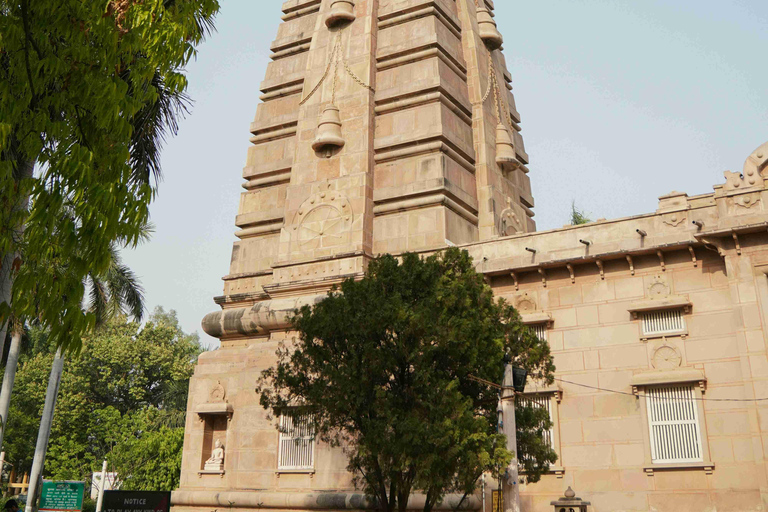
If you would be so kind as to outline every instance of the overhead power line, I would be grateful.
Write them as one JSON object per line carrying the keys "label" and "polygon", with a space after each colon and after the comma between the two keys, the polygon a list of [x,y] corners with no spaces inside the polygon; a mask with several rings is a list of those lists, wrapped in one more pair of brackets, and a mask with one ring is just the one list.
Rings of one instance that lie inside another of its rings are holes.
{"label": "overhead power line", "polygon": [[[768,401],[768,397],[764,398],[741,399],[735,398],[706,398],[702,397],[686,398],[660,398],[651,396],[649,397],[654,400],[663,401],[680,401],[684,402],[689,401],[733,402],[749,402]],[[555,378],[556,381],[590,389],[611,393],[636,397],[648,397],[650,396],[642,393],[635,393],[608,389],[570,381],[559,378]]]}
{"label": "overhead power line", "polygon": [[[761,402],[768,401],[768,397],[762,398],[743,399],[735,398],[707,398],[703,397],[683,398],[668,397],[662,398],[648,395],[644,393],[634,393],[603,388],[566,380],[561,378],[554,378],[555,381],[604,392],[640,398],[649,398],[653,400],[661,401],[682,402],[691,401],[730,402]],[[468,375],[469,379],[497,389],[502,389],[502,386],[492,382],[472,375]]]}

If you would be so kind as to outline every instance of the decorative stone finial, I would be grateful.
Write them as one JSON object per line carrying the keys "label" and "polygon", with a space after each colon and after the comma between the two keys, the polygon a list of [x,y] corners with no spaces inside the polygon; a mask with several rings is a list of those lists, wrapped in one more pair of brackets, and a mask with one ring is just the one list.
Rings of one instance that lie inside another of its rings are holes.
{"label": "decorative stone finial", "polygon": [[576,494],[572,489],[570,486],[569,486],[565,492],[564,496],[567,498],[571,499],[575,498]]}
{"label": "decorative stone finial", "polygon": [[354,7],[354,2],[351,0],[333,0],[329,14],[325,21],[326,25],[330,28],[338,24],[343,23],[351,22],[355,20]]}
{"label": "decorative stone finial", "polygon": [[485,6],[477,8],[477,17],[480,37],[491,51],[499,49],[503,43],[503,38],[497,27],[496,23],[488,10]]}
{"label": "decorative stone finial", "polygon": [[317,152],[325,150],[331,150],[343,147],[345,144],[341,130],[342,125],[341,122],[339,109],[334,105],[329,105],[323,110],[318,127],[317,136],[312,145],[313,149]]}
{"label": "decorative stone finial", "polygon": [[512,136],[506,126],[502,123],[498,123],[496,133],[496,163],[504,170],[514,170],[520,167],[520,163],[517,159],[514,143],[512,139]]}

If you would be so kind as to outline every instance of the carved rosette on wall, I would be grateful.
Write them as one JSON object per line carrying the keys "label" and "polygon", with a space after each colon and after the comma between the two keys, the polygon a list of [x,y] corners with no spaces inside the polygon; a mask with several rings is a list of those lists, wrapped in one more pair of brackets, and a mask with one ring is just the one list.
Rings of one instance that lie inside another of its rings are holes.
{"label": "carved rosette on wall", "polygon": [[522,314],[523,313],[528,313],[533,312],[537,310],[537,304],[534,298],[531,297],[527,292],[523,294],[516,297],[514,301],[515,309]]}
{"label": "carved rosette on wall", "polygon": [[292,250],[297,251],[337,246],[347,244],[353,220],[353,214],[351,206],[346,196],[337,191],[331,189],[331,183],[321,185],[320,189],[311,195],[300,207],[295,217],[292,229]]}
{"label": "carved rosette on wall", "polygon": [[653,368],[659,370],[668,370],[675,369],[681,366],[683,359],[679,349],[666,343],[665,343],[654,350],[651,360]]}
{"label": "carved rosette on wall", "polygon": [[671,292],[671,288],[666,281],[661,275],[655,275],[648,287],[648,296],[651,298],[657,298],[670,296]]}

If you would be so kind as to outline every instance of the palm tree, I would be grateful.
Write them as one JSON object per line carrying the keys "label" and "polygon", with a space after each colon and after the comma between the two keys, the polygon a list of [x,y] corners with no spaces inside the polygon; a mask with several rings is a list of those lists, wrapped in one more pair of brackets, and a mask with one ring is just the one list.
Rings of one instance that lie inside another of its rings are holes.
{"label": "palm tree", "polygon": [[[103,273],[89,273],[84,283],[89,290],[89,299],[85,309],[95,315],[96,327],[102,327],[110,320],[122,315],[130,316],[139,323],[143,318],[145,308],[144,303],[144,290],[135,274],[128,266],[123,263],[117,247],[114,243],[110,250],[111,255],[109,267]],[[142,229],[147,238],[151,231],[150,227],[146,226]]]}
{"label": "palm tree", "polygon": [[[126,312],[137,321],[142,320],[144,309],[144,292],[135,275],[121,260],[117,246],[113,244],[110,251],[111,257],[109,265],[106,270],[100,273],[89,273],[85,279],[83,284],[90,289],[89,299],[84,309],[95,316],[95,328],[101,328],[110,320]],[[61,348],[59,348],[53,361],[45,401],[31,472],[26,511],[31,512],[38,493],[55,410],[55,405],[61,378],[63,372],[64,358]],[[142,226],[142,240],[148,239],[152,227]],[[67,268],[57,270],[66,273]]]}

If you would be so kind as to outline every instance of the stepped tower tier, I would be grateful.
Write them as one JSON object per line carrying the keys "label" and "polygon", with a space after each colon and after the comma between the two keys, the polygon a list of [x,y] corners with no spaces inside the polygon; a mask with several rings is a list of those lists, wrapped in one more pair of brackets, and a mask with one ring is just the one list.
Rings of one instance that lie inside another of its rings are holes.
{"label": "stepped tower tier", "polygon": [[[378,253],[429,250],[536,230],[526,155],[505,60],[500,50],[490,50],[482,38],[484,25],[478,24],[478,9],[490,23],[493,5],[489,0],[478,6],[474,0],[368,0],[345,1],[293,0],[284,3],[282,16],[254,122],[236,225],[239,229],[224,292],[226,306],[288,294],[304,295],[318,282],[327,282],[363,272],[367,260]],[[227,337],[212,318],[205,326],[214,335]]]}
{"label": "stepped tower tier", "polygon": [[[496,36],[490,0],[477,5],[474,0],[292,0],[284,3],[282,17],[254,123],[236,224],[239,228],[222,299],[223,311],[208,316],[203,324],[206,332],[221,339],[265,332],[265,327],[242,311],[257,301],[317,294],[341,279],[363,273],[368,260],[376,254],[422,251],[535,231],[528,165],[508,70]],[[262,306],[271,311],[276,306],[270,302]]]}

